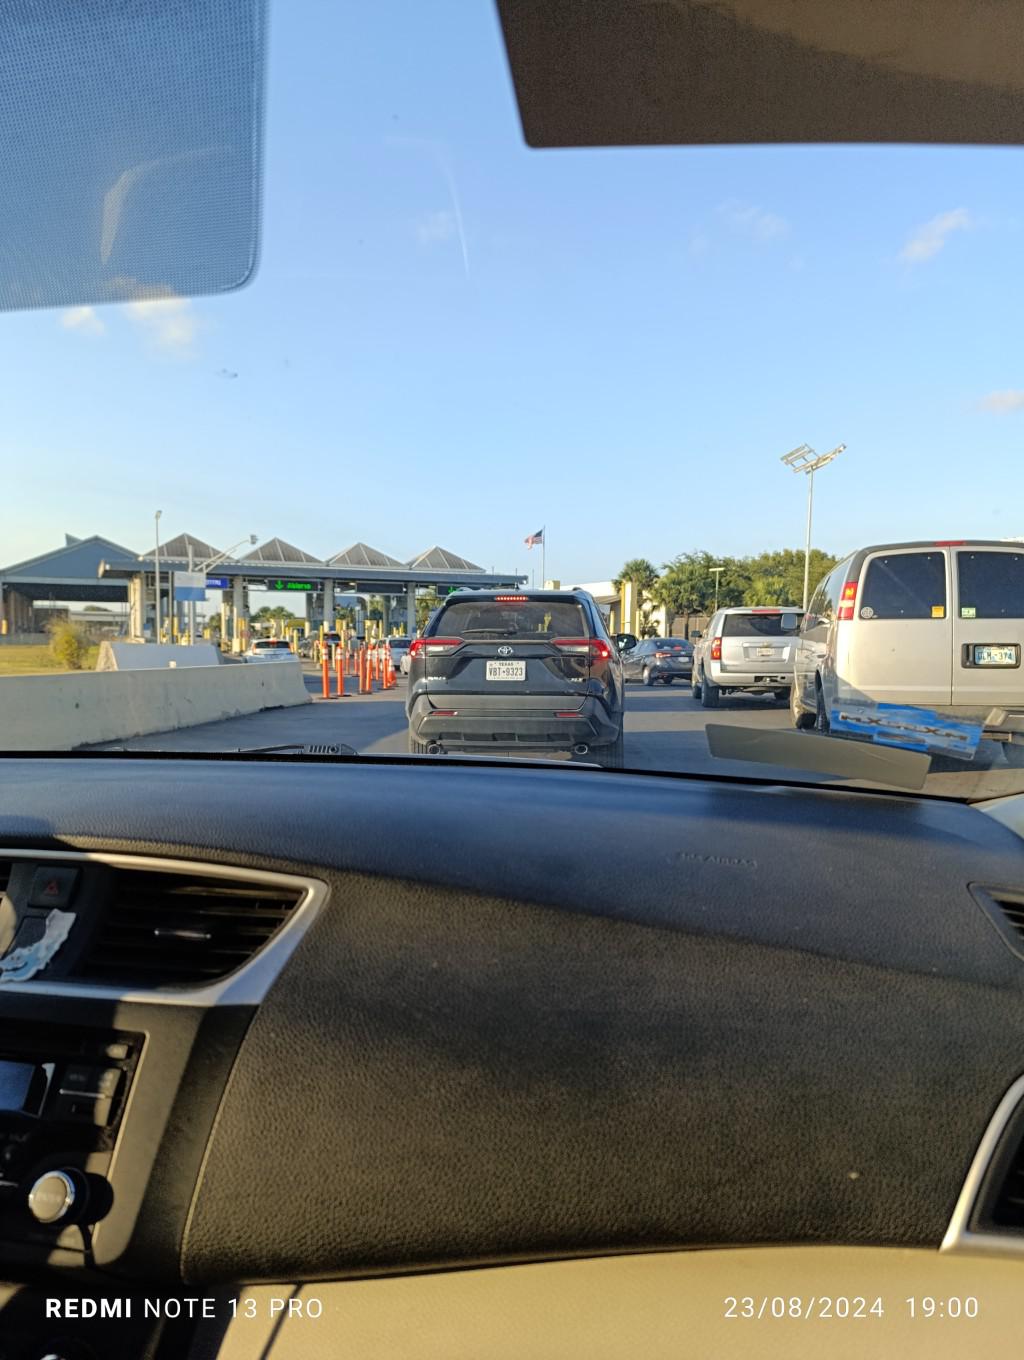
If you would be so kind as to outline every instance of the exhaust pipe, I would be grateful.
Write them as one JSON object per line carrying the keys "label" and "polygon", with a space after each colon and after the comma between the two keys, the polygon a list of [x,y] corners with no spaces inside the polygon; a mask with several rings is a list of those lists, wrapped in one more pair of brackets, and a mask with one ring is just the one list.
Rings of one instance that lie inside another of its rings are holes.
{"label": "exhaust pipe", "polygon": [[585,743],[577,743],[572,748],[572,752],[574,755],[581,756],[589,754],[589,746]]}
{"label": "exhaust pipe", "polygon": [[440,744],[436,742],[432,742],[427,745],[426,751],[428,755],[435,756],[442,754],[442,748]]}

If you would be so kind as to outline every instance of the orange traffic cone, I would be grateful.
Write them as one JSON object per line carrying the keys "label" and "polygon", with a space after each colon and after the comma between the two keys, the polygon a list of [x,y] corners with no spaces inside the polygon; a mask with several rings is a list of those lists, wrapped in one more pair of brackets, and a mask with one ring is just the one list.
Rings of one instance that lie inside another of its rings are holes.
{"label": "orange traffic cone", "polygon": [[344,667],[344,653],[339,649],[336,662],[337,690],[337,697],[346,697],[345,692]]}

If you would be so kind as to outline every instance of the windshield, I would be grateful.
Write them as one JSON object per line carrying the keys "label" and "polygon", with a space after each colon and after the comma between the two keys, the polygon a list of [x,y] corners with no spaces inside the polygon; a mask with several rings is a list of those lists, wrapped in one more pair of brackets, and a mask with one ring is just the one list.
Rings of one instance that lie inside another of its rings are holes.
{"label": "windshield", "polygon": [[[191,296],[167,283],[96,301],[4,313],[6,478],[0,568],[0,747],[217,751],[339,741],[366,755],[540,759],[645,772],[847,783],[849,746],[887,740],[930,755],[924,793],[973,798],[1024,789],[1024,526],[1015,516],[1024,380],[1016,370],[1020,151],[890,145],[532,148],[524,138],[495,7],[456,0],[315,5],[271,2],[259,260],[247,287]],[[55,721],[52,676],[100,692],[116,669],[133,698],[114,706],[120,728],[99,727],[78,694]],[[717,726],[801,740],[770,765],[711,752],[706,731]],[[106,195],[132,168],[114,133],[93,200],[95,258],[114,247],[99,224]],[[587,646],[522,657],[517,644],[576,640]],[[474,644],[460,659],[415,643],[448,638]],[[443,689],[457,689],[459,724],[437,718]],[[293,666],[248,667],[246,657],[289,651]],[[173,196],[154,194],[138,207],[161,220]],[[654,650],[691,651],[692,666],[656,662]]]}

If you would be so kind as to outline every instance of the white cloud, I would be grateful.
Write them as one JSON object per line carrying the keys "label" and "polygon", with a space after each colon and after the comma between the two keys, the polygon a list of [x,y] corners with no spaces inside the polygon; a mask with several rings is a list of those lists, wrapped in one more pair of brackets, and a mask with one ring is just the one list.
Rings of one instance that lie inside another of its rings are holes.
{"label": "white cloud", "polygon": [[1015,411],[1024,410],[1024,390],[1018,389],[1010,389],[992,392],[983,397],[978,404],[982,409],[997,413],[1005,413]]}
{"label": "white cloud", "polygon": [[80,333],[97,336],[105,333],[106,325],[91,306],[78,306],[66,310],[61,313],[61,325],[66,329],[79,331]]}
{"label": "white cloud", "polygon": [[458,231],[458,225],[454,212],[440,209],[420,219],[416,224],[416,234],[420,243],[425,245],[447,241],[455,236]]}
{"label": "white cloud", "polygon": [[754,205],[745,204],[734,200],[728,200],[719,206],[718,212],[734,231],[761,241],[775,240],[787,236],[790,231],[790,225],[783,217]]}
{"label": "white cloud", "polygon": [[950,233],[957,230],[968,229],[973,225],[971,216],[967,209],[959,208],[939,214],[921,226],[909,237],[900,254],[900,258],[909,263],[919,263],[932,258],[943,248]]}
{"label": "white cloud", "polygon": [[125,309],[130,318],[145,329],[153,341],[162,348],[183,352],[191,348],[199,328],[199,323],[187,298],[164,298],[139,300],[125,304]]}

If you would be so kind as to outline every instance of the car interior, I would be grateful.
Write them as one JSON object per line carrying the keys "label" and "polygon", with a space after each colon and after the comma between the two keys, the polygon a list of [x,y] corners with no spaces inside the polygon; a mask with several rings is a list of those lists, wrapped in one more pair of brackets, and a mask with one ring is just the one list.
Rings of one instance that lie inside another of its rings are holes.
{"label": "car interior", "polygon": [[[746,1357],[1005,1355],[1019,1334],[1024,1241],[1024,794],[972,803],[873,783],[869,788],[731,775],[609,771],[526,759],[43,752],[0,757],[0,1352],[5,1360],[222,1360]],[[1000,143],[1024,139],[1024,88],[999,53],[1019,40],[1017,11],[996,1],[822,5],[818,0],[496,0],[518,116],[531,155],[561,147],[839,141]],[[836,745],[811,733],[785,733],[807,753]]]}

